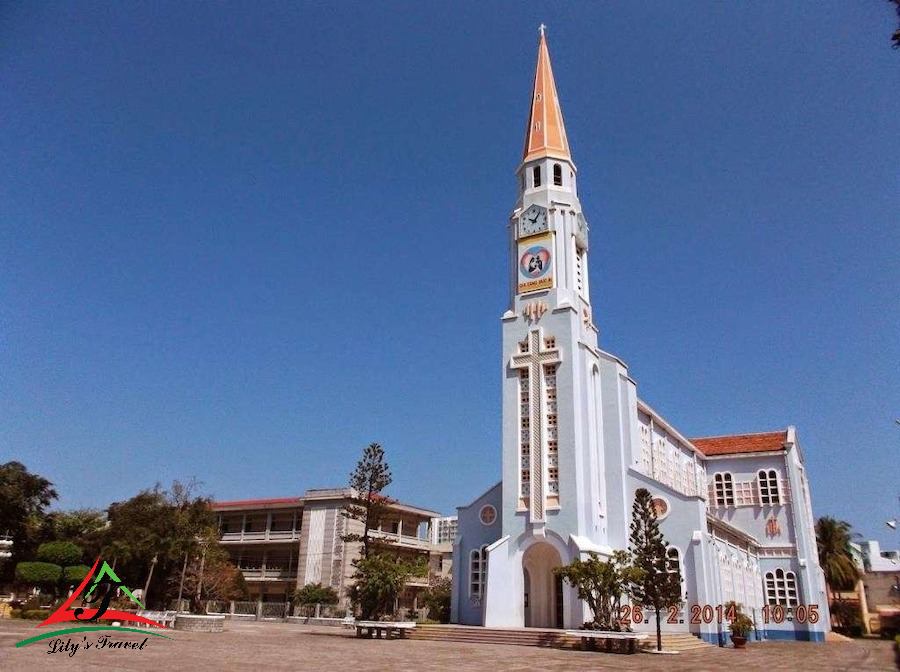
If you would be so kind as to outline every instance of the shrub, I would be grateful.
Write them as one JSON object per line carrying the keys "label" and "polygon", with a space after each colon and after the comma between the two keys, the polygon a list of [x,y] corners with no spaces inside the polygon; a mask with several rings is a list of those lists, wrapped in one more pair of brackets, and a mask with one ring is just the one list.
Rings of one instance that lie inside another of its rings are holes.
{"label": "shrub", "polygon": [[16,565],[15,574],[17,580],[30,584],[41,584],[45,585],[58,583],[61,577],[62,569],[59,565],[43,562],[21,562]]}
{"label": "shrub", "polygon": [[64,567],[63,573],[64,579],[71,582],[80,583],[87,576],[91,569],[91,567],[84,565],[76,565],[72,566]]}
{"label": "shrub", "polygon": [[31,610],[23,611],[20,618],[31,620],[40,620],[42,621],[46,619],[53,613],[51,610],[43,609],[33,609]]}
{"label": "shrub", "polygon": [[135,610],[139,608],[137,604],[131,600],[128,596],[123,594],[122,596],[113,597],[110,601],[108,609],[123,611]]}
{"label": "shrub", "polygon": [[831,613],[833,628],[836,632],[852,636],[860,636],[862,631],[862,620],[856,603],[843,600],[834,600],[831,605]]}
{"label": "shrub", "polygon": [[48,563],[63,566],[77,565],[81,563],[84,554],[82,548],[73,542],[65,541],[54,541],[41,544],[38,548],[37,553],[38,560]]}
{"label": "shrub", "polygon": [[339,597],[336,591],[331,586],[324,586],[320,583],[305,585],[294,593],[293,598],[295,603],[301,605],[323,604],[330,605],[338,603]]}
{"label": "shrub", "polygon": [[22,617],[22,610],[20,609],[12,609],[10,612],[10,618],[13,619],[18,619]]}
{"label": "shrub", "polygon": [[449,623],[450,616],[452,585],[451,579],[446,577],[432,579],[429,589],[425,591],[421,598],[421,602],[428,608],[429,619],[435,619],[439,622],[444,624]]}

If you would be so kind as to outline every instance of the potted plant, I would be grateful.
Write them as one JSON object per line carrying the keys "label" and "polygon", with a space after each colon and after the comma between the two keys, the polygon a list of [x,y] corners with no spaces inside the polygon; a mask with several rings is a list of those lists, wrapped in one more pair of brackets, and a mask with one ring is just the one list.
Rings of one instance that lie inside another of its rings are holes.
{"label": "potted plant", "polygon": [[732,640],[736,649],[741,649],[745,648],[748,633],[753,629],[754,624],[751,618],[742,612],[741,605],[732,602],[727,605],[729,608],[733,608],[733,615],[729,626],[731,633]]}

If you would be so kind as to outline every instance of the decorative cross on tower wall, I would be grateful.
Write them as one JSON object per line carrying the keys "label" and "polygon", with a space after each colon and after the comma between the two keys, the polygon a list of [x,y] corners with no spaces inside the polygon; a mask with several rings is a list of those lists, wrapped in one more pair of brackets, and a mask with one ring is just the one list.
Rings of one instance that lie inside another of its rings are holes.
{"label": "decorative cross on tower wall", "polygon": [[562,361],[559,350],[555,347],[544,348],[542,329],[530,330],[526,340],[528,346],[526,351],[513,355],[510,361],[511,368],[518,370],[527,370],[529,382],[529,405],[530,483],[529,500],[530,522],[535,523],[544,522],[545,473],[544,440],[544,416],[543,369],[545,365],[558,364]]}

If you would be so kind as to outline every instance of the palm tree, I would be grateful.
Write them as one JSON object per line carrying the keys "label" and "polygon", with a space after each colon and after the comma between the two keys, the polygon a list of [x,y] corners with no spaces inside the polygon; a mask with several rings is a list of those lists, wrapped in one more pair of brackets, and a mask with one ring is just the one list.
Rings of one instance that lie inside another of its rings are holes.
{"label": "palm tree", "polygon": [[850,549],[851,527],[849,523],[825,516],[818,519],[815,525],[819,564],[823,571],[829,593],[828,600],[830,606],[832,601],[832,595],[839,590],[852,588],[861,577],[861,572],[852,557]]}

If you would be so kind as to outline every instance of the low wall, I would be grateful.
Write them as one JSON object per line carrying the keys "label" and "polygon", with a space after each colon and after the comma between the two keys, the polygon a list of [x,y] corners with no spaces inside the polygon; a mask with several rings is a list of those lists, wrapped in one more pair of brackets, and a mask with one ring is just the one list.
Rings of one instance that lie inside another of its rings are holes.
{"label": "low wall", "polygon": [[174,629],[182,631],[203,632],[222,632],[225,620],[225,616],[203,615],[177,614],[175,620]]}

